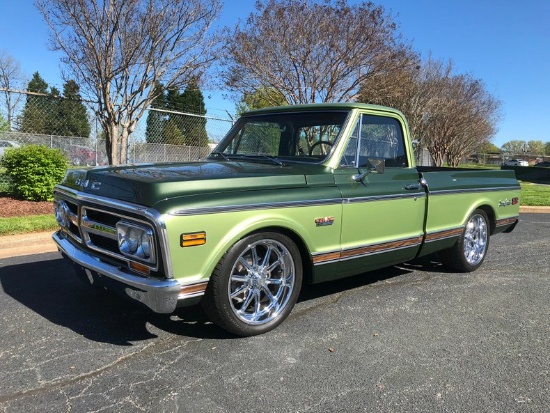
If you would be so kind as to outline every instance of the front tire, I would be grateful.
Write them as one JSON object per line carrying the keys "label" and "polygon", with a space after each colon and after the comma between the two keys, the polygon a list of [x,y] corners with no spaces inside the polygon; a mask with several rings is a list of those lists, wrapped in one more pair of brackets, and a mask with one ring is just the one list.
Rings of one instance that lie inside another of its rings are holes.
{"label": "front tire", "polygon": [[202,301],[205,311],[213,322],[222,328],[240,336],[251,336],[264,333],[273,329],[283,322],[290,313],[296,302],[300,291],[303,273],[301,255],[296,245],[288,236],[275,232],[255,233],[242,239],[232,246],[216,266]]}
{"label": "front tire", "polygon": [[489,247],[490,233],[489,220],[486,213],[480,209],[476,209],[469,218],[465,227],[457,243],[445,250],[439,252],[440,261],[447,267],[452,270],[459,272],[472,272],[481,266],[486,256]]}

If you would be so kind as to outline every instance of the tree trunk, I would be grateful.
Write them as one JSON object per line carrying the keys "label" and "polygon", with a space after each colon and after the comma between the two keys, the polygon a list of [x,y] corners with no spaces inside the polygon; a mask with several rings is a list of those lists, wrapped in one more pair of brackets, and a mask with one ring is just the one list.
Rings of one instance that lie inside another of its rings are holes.
{"label": "tree trunk", "polygon": [[123,165],[127,163],[128,159],[127,155],[128,149],[128,142],[129,134],[128,127],[122,125],[121,130],[120,138],[119,157],[119,164]]}
{"label": "tree trunk", "polygon": [[106,142],[108,154],[109,164],[115,166],[120,164],[119,160],[118,149],[119,145],[118,144],[118,126],[114,123],[109,123],[107,127],[108,128],[107,135],[107,144]]}

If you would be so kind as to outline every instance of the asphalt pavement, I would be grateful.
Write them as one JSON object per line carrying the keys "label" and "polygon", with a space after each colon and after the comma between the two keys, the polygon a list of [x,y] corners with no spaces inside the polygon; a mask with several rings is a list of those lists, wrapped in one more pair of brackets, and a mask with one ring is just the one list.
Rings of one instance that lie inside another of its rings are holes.
{"label": "asphalt pavement", "polygon": [[514,232],[491,237],[489,256],[478,271],[467,274],[447,273],[432,257],[343,280],[307,287],[289,318],[275,330],[264,335],[243,339],[235,338],[211,324],[196,306],[169,316],[156,315],[102,291],[92,289],[76,279],[67,263],[56,252],[0,259],[0,412],[137,412],[433,412],[547,412],[550,405],[550,313],[549,214],[522,214]]}

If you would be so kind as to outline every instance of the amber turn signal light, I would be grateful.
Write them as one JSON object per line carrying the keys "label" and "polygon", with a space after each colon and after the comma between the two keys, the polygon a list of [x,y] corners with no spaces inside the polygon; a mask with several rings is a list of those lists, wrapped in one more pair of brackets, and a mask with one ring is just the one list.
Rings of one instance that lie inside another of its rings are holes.
{"label": "amber turn signal light", "polygon": [[180,239],[180,246],[183,247],[188,247],[204,245],[206,242],[206,233],[204,232],[197,232],[195,233],[181,234]]}

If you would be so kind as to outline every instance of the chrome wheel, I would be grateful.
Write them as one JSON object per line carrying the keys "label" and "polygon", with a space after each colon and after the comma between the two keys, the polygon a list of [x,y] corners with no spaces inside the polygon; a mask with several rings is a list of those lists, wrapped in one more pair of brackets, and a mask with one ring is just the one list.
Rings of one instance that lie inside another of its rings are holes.
{"label": "chrome wheel", "polygon": [[464,256],[466,260],[470,265],[475,266],[482,262],[486,253],[489,235],[488,234],[487,222],[484,216],[480,214],[474,214],[467,223],[464,235]]}
{"label": "chrome wheel", "polygon": [[489,245],[491,228],[489,219],[487,213],[481,209],[476,209],[468,219],[462,233],[455,244],[450,247],[439,252],[439,256],[442,263],[448,268],[455,271],[464,272],[470,272],[476,270],[483,262],[487,254]]}
{"label": "chrome wheel", "polygon": [[213,272],[201,303],[208,316],[214,323],[230,332],[240,336],[251,336],[264,333],[273,329],[286,319],[294,307],[300,292],[303,275],[302,259],[300,250],[291,238],[279,232],[270,231],[254,233],[244,237],[235,243],[220,260]]}
{"label": "chrome wheel", "polygon": [[267,323],[277,318],[287,305],[295,287],[296,271],[294,260],[288,249],[279,241],[272,239],[262,239],[248,245],[235,261],[229,274],[228,293],[231,307],[235,315],[243,322],[250,325],[258,325]]}

